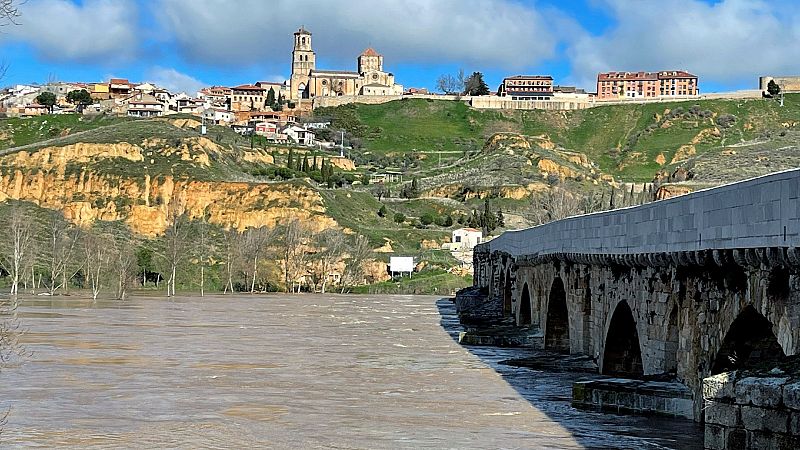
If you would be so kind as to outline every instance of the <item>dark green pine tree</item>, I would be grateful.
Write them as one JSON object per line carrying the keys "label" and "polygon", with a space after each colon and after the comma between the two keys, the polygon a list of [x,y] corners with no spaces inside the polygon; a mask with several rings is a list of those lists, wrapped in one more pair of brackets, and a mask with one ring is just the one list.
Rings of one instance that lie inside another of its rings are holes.
{"label": "dark green pine tree", "polygon": [[288,153],[287,162],[287,168],[292,169],[294,169],[294,154],[293,149],[290,148]]}
{"label": "dark green pine tree", "polygon": [[312,172],[318,170],[318,161],[316,153],[314,153],[313,158]]}
{"label": "dark green pine tree", "polygon": [[309,163],[307,155],[304,155],[304,157],[302,161],[301,171],[305,173],[307,173],[311,170],[310,169]]}
{"label": "dark green pine tree", "polygon": [[267,97],[265,103],[267,106],[272,107],[276,101],[274,88],[271,87],[267,93]]}

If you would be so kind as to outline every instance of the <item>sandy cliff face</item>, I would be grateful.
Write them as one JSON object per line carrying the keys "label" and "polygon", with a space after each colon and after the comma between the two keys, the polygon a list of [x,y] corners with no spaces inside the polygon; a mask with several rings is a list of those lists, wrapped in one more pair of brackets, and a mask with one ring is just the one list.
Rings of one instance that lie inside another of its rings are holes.
{"label": "sandy cliff face", "polygon": [[[47,148],[32,153],[22,152],[0,158],[3,172],[0,176],[0,201],[10,198],[29,201],[47,208],[61,210],[68,220],[83,226],[91,225],[96,220],[114,221],[123,219],[134,232],[147,236],[161,234],[165,228],[168,206],[175,201],[192,217],[197,218],[207,214],[211,223],[239,229],[264,225],[271,226],[285,218],[315,219],[307,221],[318,229],[336,225],[332,219],[324,215],[324,207],[320,195],[309,187],[295,184],[198,181],[176,179],[170,175],[119,176],[84,171],[77,173],[65,171],[68,163],[86,163],[110,158],[122,163],[141,164],[145,159],[145,152],[150,143],[142,143],[145,148],[127,143],[109,144],[79,144]],[[207,150],[217,151],[216,144],[196,139],[179,147],[168,149],[203,166],[208,166]]]}

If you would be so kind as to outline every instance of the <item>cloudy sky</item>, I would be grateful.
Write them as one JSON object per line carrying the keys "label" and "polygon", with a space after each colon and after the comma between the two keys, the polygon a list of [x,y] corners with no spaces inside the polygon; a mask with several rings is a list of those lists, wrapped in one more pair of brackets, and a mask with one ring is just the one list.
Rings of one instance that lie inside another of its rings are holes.
{"label": "cloudy sky", "polygon": [[173,89],[191,92],[207,84],[235,85],[263,80],[280,81],[289,77],[292,34],[301,24],[312,32],[318,68],[355,70],[357,54],[370,45],[384,55],[384,69],[395,73],[398,81],[408,87],[434,87],[436,78],[443,73],[482,71],[493,90],[506,74],[552,74],[560,84],[573,84],[593,90],[597,71],[685,69],[700,75],[703,92],[755,88],[760,74],[800,74],[800,2],[789,0],[395,0],[29,0],[21,4],[18,24],[0,25],[0,60],[10,65],[2,84],[59,81],[101,81],[112,76],[154,82]]}

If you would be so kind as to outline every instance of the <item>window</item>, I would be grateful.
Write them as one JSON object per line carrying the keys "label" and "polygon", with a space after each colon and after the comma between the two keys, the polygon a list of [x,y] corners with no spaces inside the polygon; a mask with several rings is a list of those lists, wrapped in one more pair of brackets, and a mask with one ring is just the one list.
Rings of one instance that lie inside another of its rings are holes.
{"label": "window", "polygon": [[460,243],[461,241],[461,237],[462,236],[459,235],[455,236],[455,241],[456,243]]}

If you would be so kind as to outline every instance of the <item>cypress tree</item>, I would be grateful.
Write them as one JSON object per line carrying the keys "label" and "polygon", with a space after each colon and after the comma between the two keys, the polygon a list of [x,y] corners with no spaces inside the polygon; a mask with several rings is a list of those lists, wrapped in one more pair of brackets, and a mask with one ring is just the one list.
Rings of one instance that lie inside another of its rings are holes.
{"label": "cypress tree", "polygon": [[290,148],[288,153],[287,164],[287,168],[292,169],[294,169],[294,163],[293,159],[294,157],[294,153],[292,148]]}
{"label": "cypress tree", "polygon": [[302,160],[302,164],[301,168],[302,172],[307,173],[311,170],[310,169],[308,158],[306,154]]}

